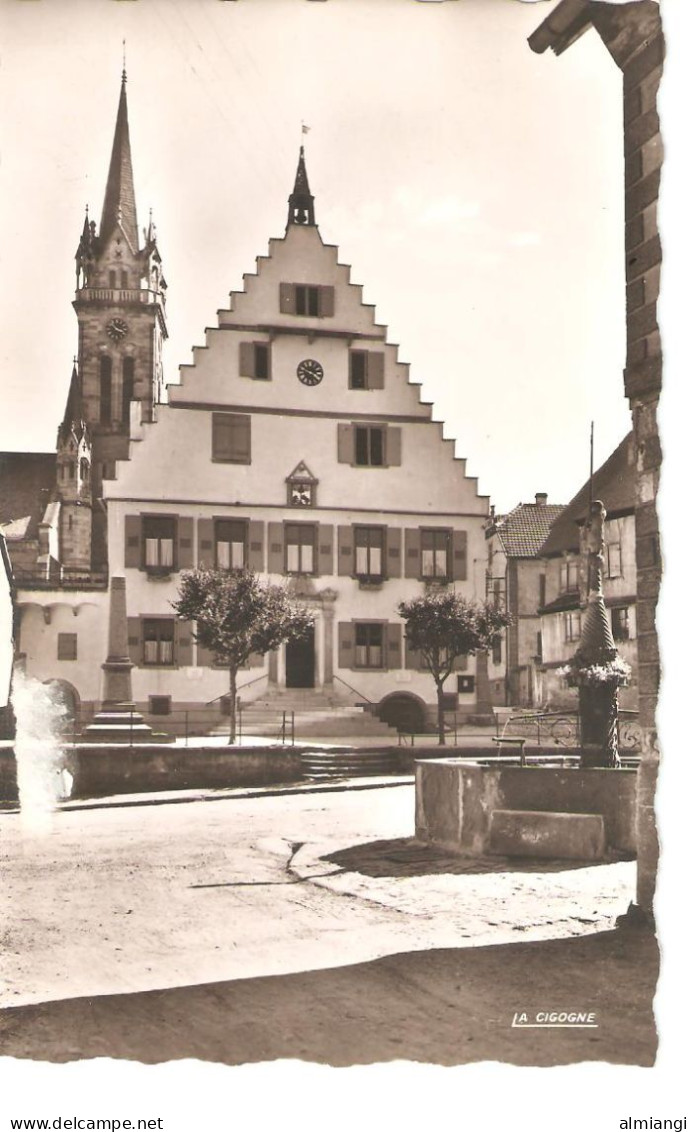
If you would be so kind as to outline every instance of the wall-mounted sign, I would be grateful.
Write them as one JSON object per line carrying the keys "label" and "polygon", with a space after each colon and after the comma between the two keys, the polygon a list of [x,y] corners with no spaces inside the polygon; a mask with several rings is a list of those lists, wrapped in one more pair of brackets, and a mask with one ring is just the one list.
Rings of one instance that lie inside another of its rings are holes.
{"label": "wall-mounted sign", "polygon": [[474,675],[458,675],[457,680],[457,686],[459,694],[473,693],[475,690],[475,679]]}

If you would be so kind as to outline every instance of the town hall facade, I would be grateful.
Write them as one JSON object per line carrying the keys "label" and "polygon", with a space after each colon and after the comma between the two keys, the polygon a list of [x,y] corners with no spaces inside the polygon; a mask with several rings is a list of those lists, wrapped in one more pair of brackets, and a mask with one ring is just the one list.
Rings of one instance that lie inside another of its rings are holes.
{"label": "town hall facade", "polygon": [[[104,674],[114,617],[125,618],[133,701],[147,715],[195,710],[215,720],[227,692],[227,672],[195,641],[195,626],[176,620],[172,609],[182,572],[197,566],[250,568],[288,590],[314,612],[311,637],[253,661],[238,683],[241,700],[283,701],[289,690],[304,690],[319,703],[362,702],[390,719],[389,704],[412,705],[423,721],[435,712],[435,687],[417,656],[406,649],[398,602],[448,586],[470,598],[485,599],[487,503],[420,393],[350,272],[320,236],[302,148],[283,237],[275,239],[219,315],[175,384],[164,385],[162,357],[167,334],[165,276],[152,222],[139,242],[124,75],[101,224],[86,219],[76,256],[78,349],[54,464],[37,462],[37,517],[13,515],[5,528],[16,571],[21,619],[19,648],[29,675],[59,682],[76,706],[90,713],[104,700]],[[482,709],[487,674],[472,662],[446,685],[452,708],[465,715]],[[114,583],[126,597],[114,602]]]}

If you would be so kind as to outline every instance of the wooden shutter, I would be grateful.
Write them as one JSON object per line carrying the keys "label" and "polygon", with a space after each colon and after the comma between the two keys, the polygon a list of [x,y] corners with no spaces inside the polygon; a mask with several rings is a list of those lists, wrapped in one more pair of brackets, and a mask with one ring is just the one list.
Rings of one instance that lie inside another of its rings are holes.
{"label": "wooden shutter", "polygon": [[280,283],[280,313],[295,314],[295,285],[287,283]]}
{"label": "wooden shutter", "polygon": [[216,461],[246,464],[251,463],[251,418],[250,414],[224,413],[214,413],[212,415],[212,459]]}
{"label": "wooden shutter", "polygon": [[255,376],[255,350],[254,343],[250,342],[240,342],[239,347],[239,375],[254,378]]}
{"label": "wooden shutter", "polygon": [[338,462],[352,464],[354,463],[354,432],[352,424],[342,423],[338,423]]}
{"label": "wooden shutter", "polygon": [[318,566],[317,573],[320,575],[328,575],[330,576],[334,574],[334,529],[332,525],[321,524],[318,529]]}
{"label": "wooden shutter", "polygon": [[124,564],[126,568],[142,568],[141,543],[141,515],[127,515],[125,518],[125,539]]}
{"label": "wooden shutter", "polygon": [[127,630],[128,654],[132,662],[137,666],[142,666],[142,643],[141,618],[137,617],[127,617]]}
{"label": "wooden shutter", "polygon": [[386,464],[389,466],[396,466],[401,464],[401,435],[402,431],[400,427],[390,426],[386,430]]}
{"label": "wooden shutter", "polygon": [[248,565],[251,570],[260,573],[264,571],[264,521],[250,521],[248,528]]}
{"label": "wooden shutter", "polygon": [[330,286],[322,286],[318,288],[319,294],[319,315],[322,317],[331,317],[335,314],[334,287]]}
{"label": "wooden shutter", "polygon": [[354,572],[354,532],[352,526],[340,526],[337,528],[338,538],[338,556],[337,573],[341,576],[352,576]]}
{"label": "wooden shutter", "polygon": [[191,622],[176,621],[175,626],[175,637],[176,643],[175,662],[178,667],[191,667],[193,664],[193,648],[192,627]]}
{"label": "wooden shutter", "polygon": [[372,389],[384,388],[384,354],[379,352],[369,352],[367,356],[367,388]]}
{"label": "wooden shutter", "polygon": [[417,578],[421,577],[421,533],[419,529],[408,529],[404,531],[405,537],[405,553],[404,574],[406,578]]}
{"label": "wooden shutter", "polygon": [[268,573],[273,574],[283,574],[285,569],[284,554],[284,529],[282,523],[270,522],[268,525]]}
{"label": "wooden shutter", "polygon": [[421,652],[410,648],[405,639],[405,658],[404,667],[407,669],[422,671],[427,671],[423,668],[422,661]]}
{"label": "wooden shutter", "polygon": [[453,580],[467,580],[467,531],[455,531],[452,536],[453,558]]}
{"label": "wooden shutter", "polygon": [[197,665],[200,667],[214,667],[215,658],[213,652],[197,641]]}
{"label": "wooden shutter", "polygon": [[386,626],[386,637],[387,641],[386,654],[387,661],[386,665],[388,669],[402,669],[402,647],[403,627],[402,623],[391,623]]}
{"label": "wooden shutter", "polygon": [[178,517],[177,524],[178,554],[176,561],[177,570],[188,570],[194,568],[194,520],[190,517]]}
{"label": "wooden shutter", "polygon": [[389,578],[398,578],[402,576],[402,530],[399,528],[392,528],[388,527],[386,533],[386,557],[385,576]]}
{"label": "wooden shutter", "polygon": [[337,663],[339,668],[353,668],[355,635],[354,624],[351,622],[338,622],[338,658]]}
{"label": "wooden shutter", "polygon": [[214,527],[213,520],[200,518],[197,522],[198,560],[198,564],[199,568],[213,568],[215,560],[215,549],[213,544],[214,536]]}

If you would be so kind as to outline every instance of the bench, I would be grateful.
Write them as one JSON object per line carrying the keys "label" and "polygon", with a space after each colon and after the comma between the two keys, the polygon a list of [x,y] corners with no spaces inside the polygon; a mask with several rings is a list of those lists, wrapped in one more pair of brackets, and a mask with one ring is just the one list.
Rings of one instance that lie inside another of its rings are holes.
{"label": "bench", "polygon": [[526,765],[525,756],[525,746],[527,741],[526,737],[508,736],[504,735],[498,736],[492,736],[492,741],[498,745],[497,756],[501,755],[503,746],[518,746],[518,752],[521,767]]}

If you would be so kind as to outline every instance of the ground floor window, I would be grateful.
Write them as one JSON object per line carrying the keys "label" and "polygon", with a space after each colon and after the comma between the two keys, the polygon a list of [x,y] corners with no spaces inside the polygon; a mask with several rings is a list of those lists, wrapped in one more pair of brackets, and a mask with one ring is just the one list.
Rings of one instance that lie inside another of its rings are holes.
{"label": "ground floor window", "polygon": [[371,668],[375,669],[384,667],[384,625],[379,623],[356,623],[355,628],[355,667],[360,668]]}
{"label": "ground floor window", "polygon": [[160,666],[174,664],[174,620],[162,618],[143,620],[143,656],[144,664]]}

